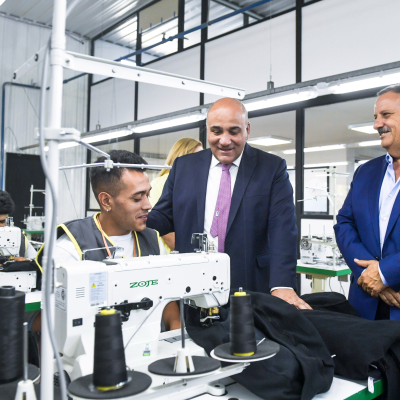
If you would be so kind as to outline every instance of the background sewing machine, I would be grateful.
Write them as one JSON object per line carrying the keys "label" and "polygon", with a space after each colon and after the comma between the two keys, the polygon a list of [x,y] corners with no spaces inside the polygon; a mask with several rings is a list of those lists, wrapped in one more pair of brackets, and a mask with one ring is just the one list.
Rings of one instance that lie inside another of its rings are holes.
{"label": "background sewing machine", "polygon": [[[9,224],[12,226],[0,227],[0,286],[13,286],[18,290],[28,292],[36,288],[36,271],[13,271],[5,272],[6,268],[14,266],[14,258],[19,256],[22,238],[21,229],[12,225],[12,220]],[[23,247],[24,243],[22,243]]]}
{"label": "background sewing machine", "polygon": [[[229,298],[230,282],[230,267],[229,258],[226,254],[201,252],[188,254],[173,254],[165,256],[117,259],[102,262],[84,261],[66,264],[61,264],[56,267],[55,311],[55,332],[64,367],[72,380],[93,373],[94,328],[95,316],[103,306],[113,307],[121,312],[123,321],[122,328],[127,366],[147,373],[147,365],[158,359],[170,356],[171,349],[176,347],[170,346],[164,352],[159,349],[162,312],[165,305],[172,301],[184,298],[186,304],[207,309],[226,304]],[[189,346],[193,355],[205,355],[204,350],[192,342]],[[165,383],[165,377],[153,378],[153,384]],[[174,335],[180,335],[179,330]]]}

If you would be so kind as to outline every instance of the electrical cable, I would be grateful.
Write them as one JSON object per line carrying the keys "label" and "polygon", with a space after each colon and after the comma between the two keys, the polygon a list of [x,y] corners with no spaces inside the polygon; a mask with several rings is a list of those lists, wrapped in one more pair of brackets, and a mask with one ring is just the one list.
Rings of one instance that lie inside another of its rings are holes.
{"label": "electrical cable", "polygon": [[[52,287],[52,270],[53,263],[52,256],[55,239],[57,207],[57,194],[52,180],[50,175],[45,153],[44,127],[46,99],[46,85],[48,73],[48,65],[51,43],[51,35],[46,47],[43,64],[42,77],[42,83],[40,91],[39,120],[39,135],[40,157],[43,171],[49,187],[53,205],[50,221],[50,231],[47,254],[47,258],[43,258],[46,276],[45,277],[45,308],[47,327],[57,366],[59,373],[60,391],[62,400],[67,400],[67,394],[65,374],[63,372],[63,367],[57,346],[56,340],[52,329],[51,316],[51,310],[50,295]],[[80,0],[73,0],[68,6],[66,12],[66,19],[72,10]]]}
{"label": "electrical cable", "polygon": [[47,258],[43,256],[43,263],[45,274],[45,308],[47,327],[54,355],[55,356],[59,375],[61,398],[63,400],[67,400],[66,381],[63,371],[63,367],[52,328],[51,317],[51,308],[50,295],[52,287],[52,256],[54,243],[55,239],[56,223],[57,197],[54,185],[49,172],[44,148],[45,146],[44,132],[45,102],[46,86],[48,71],[48,62],[50,50],[51,36],[45,51],[43,64],[42,81],[40,92],[39,123],[39,135],[40,157],[43,171],[49,187],[53,205],[50,221],[50,230],[49,241],[47,244]]}
{"label": "electrical cable", "polygon": [[17,150],[20,154],[24,154],[24,151],[19,148],[21,147],[19,147],[17,138],[14,132],[11,127],[7,127],[6,126],[5,131],[10,130],[13,136],[16,143]]}
{"label": "electrical cable", "polygon": [[[62,170],[64,174],[65,179],[70,195],[71,199],[74,209],[75,213],[77,218],[79,218],[76,208],[74,200],[67,177],[65,170]],[[62,167],[64,166],[60,158],[59,160]]]}

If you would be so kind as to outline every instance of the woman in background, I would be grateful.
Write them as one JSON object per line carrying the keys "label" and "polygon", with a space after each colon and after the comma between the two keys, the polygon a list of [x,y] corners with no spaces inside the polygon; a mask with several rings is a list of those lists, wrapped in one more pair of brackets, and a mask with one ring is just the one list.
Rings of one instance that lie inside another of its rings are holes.
{"label": "woman in background", "polygon": [[[203,150],[202,143],[196,139],[190,138],[181,138],[172,147],[167,157],[166,164],[172,166],[176,158],[188,154]],[[170,169],[163,169],[158,176],[151,183],[152,187],[149,198],[149,199],[153,208],[161,196],[165,183],[169,175]],[[165,248],[168,254],[175,249],[175,233],[173,232],[161,237]]]}

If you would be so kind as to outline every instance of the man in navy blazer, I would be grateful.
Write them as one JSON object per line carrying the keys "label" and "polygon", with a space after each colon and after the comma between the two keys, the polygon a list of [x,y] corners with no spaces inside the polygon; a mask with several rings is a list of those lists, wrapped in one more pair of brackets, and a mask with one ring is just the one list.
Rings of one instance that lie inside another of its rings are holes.
{"label": "man in navy blazer", "polygon": [[337,218],[338,224],[334,227],[338,245],[348,265],[352,269],[349,301],[362,317],[372,320],[377,319],[389,319],[400,320],[400,241],[400,198],[399,194],[400,182],[400,85],[392,85],[380,91],[375,106],[375,120],[374,127],[380,135],[382,147],[387,150],[387,155],[376,158],[359,167],[354,175],[350,190]]}
{"label": "man in navy blazer", "polygon": [[286,169],[285,160],[273,155],[251,147],[246,143],[250,130],[246,109],[240,101],[228,98],[217,100],[209,109],[207,120],[207,126],[209,149],[177,158],[166,182],[161,198],[148,216],[147,226],[157,230],[163,235],[174,231],[176,240],[175,249],[181,252],[193,252],[195,246],[191,244],[192,233],[206,232],[209,239],[214,240],[210,233],[211,223],[218,214],[216,207],[222,173],[222,164],[230,165],[231,191],[231,200],[224,244],[224,252],[230,256],[231,264],[231,287],[243,287],[250,290],[270,293],[300,308],[311,308],[296,295],[296,250],[297,233],[295,211],[293,201],[293,192]]}

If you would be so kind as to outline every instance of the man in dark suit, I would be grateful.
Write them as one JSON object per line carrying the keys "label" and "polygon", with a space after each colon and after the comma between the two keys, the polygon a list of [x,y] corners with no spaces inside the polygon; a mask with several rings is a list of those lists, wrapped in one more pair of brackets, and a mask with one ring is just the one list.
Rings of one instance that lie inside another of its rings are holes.
{"label": "man in dark suit", "polygon": [[227,253],[231,260],[231,287],[243,287],[254,291],[271,293],[300,308],[310,308],[296,293],[296,249],[297,231],[292,188],[287,174],[285,160],[273,155],[251,147],[246,143],[250,132],[250,126],[246,110],[240,101],[228,98],[217,100],[209,109],[207,121],[208,140],[210,149],[178,158],[175,162],[165,185],[160,200],[149,214],[147,226],[157,230],[162,235],[175,231],[176,239],[175,249],[181,252],[193,252],[195,246],[191,244],[191,233],[205,233],[218,251]]}
{"label": "man in dark suit", "polygon": [[339,212],[335,229],[336,237],[339,248],[352,271],[349,301],[356,309],[360,316],[371,320],[378,319],[391,319],[400,320],[400,241],[400,198],[398,194],[400,186],[400,85],[392,85],[379,92],[375,107],[375,122],[374,127],[380,135],[382,147],[387,150],[387,155],[375,158],[359,167],[354,175],[352,185],[342,208]]}

